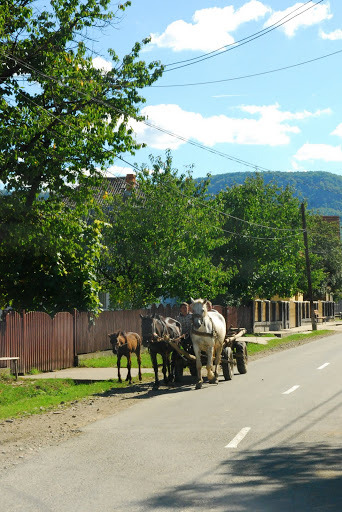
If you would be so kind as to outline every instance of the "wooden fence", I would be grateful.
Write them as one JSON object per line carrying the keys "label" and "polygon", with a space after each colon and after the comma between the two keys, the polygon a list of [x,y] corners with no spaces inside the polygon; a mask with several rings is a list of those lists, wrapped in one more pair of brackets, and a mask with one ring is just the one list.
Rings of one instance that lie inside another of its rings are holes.
{"label": "wooden fence", "polygon": [[[153,306],[149,309],[118,311],[104,311],[97,318],[89,313],[76,311],[72,314],[65,312],[58,313],[52,319],[48,314],[40,312],[20,313],[10,312],[3,316],[0,322],[0,357],[19,357],[18,373],[26,373],[35,368],[40,371],[51,371],[74,366],[77,355],[97,352],[111,349],[108,334],[120,330],[134,331],[141,334],[141,321],[140,314],[146,315],[155,313],[175,318],[179,313],[179,306]],[[245,310],[215,306],[226,318],[227,327],[231,325],[250,327],[245,323],[252,314]],[[4,367],[6,363],[1,362],[0,366]]]}
{"label": "wooden fence", "polygon": [[19,373],[26,373],[34,367],[41,371],[49,371],[74,366],[74,322],[71,314],[62,312],[57,314],[52,319],[48,314],[40,312],[32,312],[19,314],[15,312],[9,312],[0,323],[0,357],[19,357],[18,369]]}

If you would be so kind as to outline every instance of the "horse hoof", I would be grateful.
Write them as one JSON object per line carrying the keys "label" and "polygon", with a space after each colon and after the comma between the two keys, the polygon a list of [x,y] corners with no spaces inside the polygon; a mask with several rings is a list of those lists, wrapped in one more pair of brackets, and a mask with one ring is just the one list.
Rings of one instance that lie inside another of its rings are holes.
{"label": "horse hoof", "polygon": [[155,383],[153,386],[153,389],[157,389],[155,390],[159,389],[159,383]]}
{"label": "horse hoof", "polygon": [[202,382],[197,382],[196,385],[195,389],[201,389],[202,387]]}
{"label": "horse hoof", "polygon": [[209,381],[209,384],[218,384],[218,379],[216,378],[212,379]]}

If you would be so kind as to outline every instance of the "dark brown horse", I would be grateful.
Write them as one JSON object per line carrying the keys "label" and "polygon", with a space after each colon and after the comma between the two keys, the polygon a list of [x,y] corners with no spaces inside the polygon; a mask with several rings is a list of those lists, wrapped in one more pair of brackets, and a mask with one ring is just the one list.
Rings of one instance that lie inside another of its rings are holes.
{"label": "dark brown horse", "polygon": [[119,382],[122,382],[120,372],[121,361],[121,357],[124,356],[127,358],[127,367],[128,371],[126,381],[128,380],[130,384],[132,383],[131,374],[131,354],[135,353],[137,357],[139,372],[139,380],[142,381],[141,368],[141,339],[139,335],[134,332],[129,332],[119,331],[115,333],[108,334],[112,348],[114,354],[117,354],[117,358],[118,378]]}
{"label": "dark brown horse", "polygon": [[170,355],[173,350],[167,340],[173,340],[180,337],[181,333],[181,326],[179,322],[169,317],[163,317],[159,315],[147,316],[140,315],[142,320],[142,342],[143,346],[148,347],[155,375],[155,380],[154,387],[159,388],[157,354],[160,354],[162,358],[162,370],[165,384],[173,380],[173,373],[171,369]]}

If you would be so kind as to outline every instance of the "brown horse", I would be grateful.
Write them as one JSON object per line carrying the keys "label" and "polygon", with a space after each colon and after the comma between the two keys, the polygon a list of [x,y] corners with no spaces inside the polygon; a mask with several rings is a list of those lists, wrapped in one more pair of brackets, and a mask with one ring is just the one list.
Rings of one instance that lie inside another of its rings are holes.
{"label": "brown horse", "polygon": [[127,358],[127,367],[128,371],[126,381],[128,380],[130,384],[132,383],[131,374],[131,354],[135,353],[137,357],[139,372],[139,380],[142,381],[141,366],[141,339],[139,335],[134,332],[129,332],[119,331],[115,333],[108,334],[112,348],[114,354],[117,354],[117,358],[118,378],[119,382],[122,382],[120,373],[120,369],[121,357],[124,356]]}
{"label": "brown horse", "polygon": [[168,341],[181,337],[181,326],[179,322],[172,318],[159,315],[147,316],[140,315],[142,322],[142,342],[143,346],[147,347],[149,351],[155,375],[155,379],[154,388],[158,388],[159,384],[158,371],[157,354],[160,354],[162,358],[162,370],[164,378],[164,384],[166,384],[173,381],[173,368],[171,368],[170,354],[172,353],[172,348]]}

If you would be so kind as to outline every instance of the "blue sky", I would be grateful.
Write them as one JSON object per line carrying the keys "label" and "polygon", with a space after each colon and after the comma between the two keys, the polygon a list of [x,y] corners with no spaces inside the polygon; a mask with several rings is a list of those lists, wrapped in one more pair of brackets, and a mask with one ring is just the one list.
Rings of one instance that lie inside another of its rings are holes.
{"label": "blue sky", "polygon": [[[147,163],[149,154],[162,155],[168,147],[172,150],[174,165],[180,170],[194,163],[193,176],[260,169],[287,171],[323,170],[342,175],[342,137],[341,66],[342,52],[325,58],[319,58],[342,50],[342,0],[299,2],[288,0],[259,1],[255,0],[134,0],[115,29],[108,29],[97,37],[96,49],[107,60],[106,48],[111,47],[121,56],[128,52],[135,42],[151,35],[152,42],[143,53],[144,61],[158,60],[165,64],[196,58],[227,45],[232,49],[198,63],[172,70],[173,65],[155,85],[173,87],[152,87],[143,91],[147,101],[141,109],[151,123],[181,137],[207,147],[207,151],[141,124],[133,124],[139,141],[147,142],[148,147],[134,156],[124,155],[128,162]],[[314,59],[319,60],[273,73],[265,73],[279,68],[296,65]],[[119,160],[118,165],[110,170],[115,173],[126,172]],[[249,42],[250,37],[268,28],[269,32]],[[250,78],[236,79],[242,76],[264,73]],[[252,165],[240,164],[228,157],[235,158]],[[215,81],[204,85],[183,85]],[[237,42],[243,39],[247,42],[242,45]]]}
{"label": "blue sky", "polygon": [[[141,107],[141,111],[152,125],[161,128],[164,132],[131,120],[138,141],[147,143],[147,147],[134,155],[121,155],[130,164],[149,164],[149,154],[164,156],[166,149],[171,149],[174,167],[182,171],[193,164],[193,177],[203,177],[208,173],[215,175],[229,172],[262,170],[281,171],[327,171],[342,175],[342,0],[317,0],[297,2],[288,0],[132,0],[132,5],[126,10],[118,23],[101,31],[94,28],[88,30],[87,46],[93,50],[94,65],[108,70],[111,66],[108,48],[113,48],[121,58],[130,51],[135,42],[151,36],[151,42],[140,55],[146,61],[159,60],[167,67],[163,77],[151,87],[144,89],[142,93],[147,101]],[[118,159],[116,164],[109,169],[109,174],[122,175],[133,170]],[[49,0],[36,0],[40,9],[49,7]],[[117,3],[113,0],[112,6],[115,11]]]}

